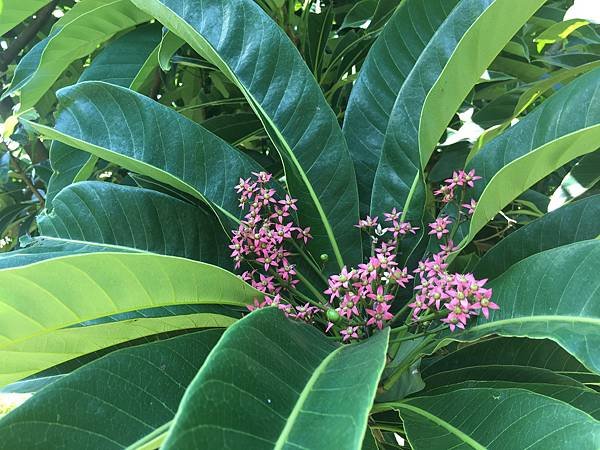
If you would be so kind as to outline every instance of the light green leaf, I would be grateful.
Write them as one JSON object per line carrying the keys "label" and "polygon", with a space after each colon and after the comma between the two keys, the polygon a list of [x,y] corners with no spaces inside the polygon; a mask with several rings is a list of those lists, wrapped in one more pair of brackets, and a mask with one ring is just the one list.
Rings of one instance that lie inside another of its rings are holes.
{"label": "light green leaf", "polygon": [[207,330],[117,351],[79,369],[48,386],[16,410],[0,420],[0,438],[5,446],[12,448],[33,448],[41,446],[48,448],[76,448],[82,450],[113,449],[120,450],[153,432],[172,420],[178,405],[187,387],[222,334],[221,330]]}
{"label": "light green leaf", "polygon": [[479,450],[512,449],[528,449],[561,450],[566,448],[595,449],[600,445],[600,423],[587,414],[565,403],[522,389],[462,389],[436,396],[415,398],[402,403],[393,404],[402,417],[408,440],[414,450],[446,450],[450,448],[470,448]]}
{"label": "light green leaf", "polygon": [[556,23],[534,38],[533,41],[537,43],[537,49],[538,53],[541,53],[545,46],[549,44],[553,44],[561,40],[565,39],[577,29],[589,24],[588,20],[576,19],[571,19],[557,23]]}
{"label": "light green leaf", "polygon": [[228,254],[228,240],[217,219],[200,208],[155,191],[101,182],[82,182],[66,187],[55,197],[53,211],[38,217],[38,224],[42,235],[68,239],[123,246],[167,255],[184,257],[214,264],[223,267],[231,266],[231,259]]}
{"label": "light green leaf", "polygon": [[465,245],[505,206],[539,180],[573,159],[597,149],[600,134],[600,67],[581,76],[548,99],[514,126],[484,146],[475,156],[466,168],[473,169],[484,178],[476,183],[473,196],[479,201],[471,220],[467,236],[463,239],[461,246]]}
{"label": "light green leaf", "polygon": [[[54,129],[43,125],[27,122],[43,135],[80,149],[130,170],[150,177],[204,201],[223,216],[235,219],[240,215],[237,196],[234,187],[241,177],[246,178],[261,167],[251,159],[200,126],[169,108],[130,90],[100,82],[84,82],[62,89],[57,93],[62,109]],[[87,120],[91,115],[99,119],[94,121]]]}
{"label": "light green leaf", "polygon": [[135,252],[144,253],[131,248],[120,247],[111,245],[104,245],[87,242],[50,238],[52,237],[36,237],[24,248],[1,254],[0,257],[0,269],[12,268],[35,263],[49,259],[77,254],[104,252],[123,252],[130,253]]}
{"label": "light green leaf", "polygon": [[358,185],[362,216],[370,212],[371,195],[375,174],[394,105],[400,91],[427,45],[458,2],[458,0],[404,0],[384,28],[369,52],[353,88],[345,115],[343,130],[354,162]]}
{"label": "light green leaf", "polygon": [[0,350],[0,355],[3,359],[3,364],[0,368],[0,384],[11,383],[41,372],[68,361],[72,363],[76,358],[87,357],[96,352],[108,350],[112,347],[138,339],[162,333],[199,328],[216,327],[226,327],[235,322],[234,318],[212,313],[197,313],[158,317],[138,318],[81,327],[71,327],[62,329],[7,346]]}
{"label": "light green leaf", "polygon": [[[378,215],[395,207],[403,211],[403,219],[408,220],[420,227],[419,237],[423,235],[426,197],[426,189],[423,172],[439,140],[456,111],[485,70],[518,30],[544,2],[543,0],[462,0],[443,23],[418,59],[400,90],[391,113],[384,140],[381,156],[375,177],[371,202],[371,214]],[[415,238],[409,248],[418,245]]]}
{"label": "light green leaf", "polygon": [[542,251],[579,241],[597,238],[600,234],[600,223],[595,219],[600,216],[600,195],[589,197],[546,214],[515,231],[502,240],[482,257],[474,271],[479,278],[495,278],[519,261]]}
{"label": "light green leaf", "polygon": [[[27,61],[27,70],[21,70],[17,68],[9,90],[4,93],[3,97],[18,92],[20,96],[21,110],[23,111],[34,106],[37,102],[51,87],[61,74],[72,62],[93,52],[99,45],[112,37],[115,33],[122,31],[149,20],[148,16],[135,7],[127,0],[86,0],[75,5],[72,10],[54,25],[52,33],[47,39],[36,46],[35,59]],[[81,39],[81,31],[85,29],[85,40]],[[82,8],[85,12],[80,14],[78,10]]]}
{"label": "light green leaf", "polygon": [[2,0],[0,3],[0,36],[2,36],[15,27],[20,24],[29,17],[48,4],[51,0]]}
{"label": "light green leaf", "polygon": [[161,69],[165,71],[169,71],[171,67],[171,57],[186,43],[174,33],[167,30],[163,35],[159,46],[158,55],[158,59]]}
{"label": "light green leaf", "polygon": [[135,5],[155,17],[169,29],[183,39],[205,58],[220,69],[242,92],[263,123],[284,163],[286,180],[292,195],[298,199],[300,225],[310,226],[313,239],[308,245],[316,254],[329,253],[331,270],[335,270],[333,264],[356,263],[361,257],[361,245],[359,232],[354,226],[358,220],[358,198],[354,171],[346,143],[339,128],[335,115],[327,103],[318,85],[293,44],[280,28],[251,0],[190,0],[183,3],[177,0],[132,0]]}
{"label": "light green leaf", "polygon": [[580,242],[545,251],[529,257],[516,264],[490,283],[493,293],[493,301],[499,305],[501,309],[491,312],[488,321],[482,315],[476,323],[470,324],[464,332],[454,333],[451,339],[471,341],[483,336],[494,334],[505,336],[513,336],[551,339],[559,344],[595,373],[600,374],[600,355],[596,350],[600,344],[600,278],[596,276],[600,266],[600,241],[593,240]]}
{"label": "light green leaf", "polygon": [[234,275],[220,268],[203,263],[174,257],[140,253],[94,253],[56,258],[21,267],[0,270],[0,327],[3,331],[0,337],[0,351],[9,353],[3,360],[8,366],[22,357],[19,353],[10,354],[10,350],[14,345],[25,346],[32,340],[49,339],[59,330],[90,320],[121,313],[163,306],[187,304],[216,304],[242,306],[250,303],[259,293]]}
{"label": "light green leaf", "polygon": [[[168,439],[163,446],[165,450],[197,447],[208,448],[224,448],[281,449],[285,448],[336,449],[360,449],[366,429],[368,415],[385,361],[389,328],[359,344],[339,346],[333,343],[313,327],[286,319],[280,310],[268,308],[253,313],[230,327],[213,351],[184,396]],[[232,408],[245,414],[231,414]]]}

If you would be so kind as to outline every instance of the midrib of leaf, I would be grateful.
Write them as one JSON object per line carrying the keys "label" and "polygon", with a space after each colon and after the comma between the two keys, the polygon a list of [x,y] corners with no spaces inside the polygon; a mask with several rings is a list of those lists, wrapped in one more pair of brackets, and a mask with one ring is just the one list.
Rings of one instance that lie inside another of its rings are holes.
{"label": "midrib of leaf", "polygon": [[[337,261],[341,269],[344,264],[338,244],[328,219],[319,200],[310,183],[305,173],[288,144],[275,125],[259,104],[246,88],[245,86],[240,83],[237,77],[229,67],[226,62],[221,59],[219,55],[208,41],[181,17],[172,10],[163,4],[154,0],[154,9],[162,10],[174,20],[181,25],[184,30],[171,30],[191,45],[198,52],[205,55],[214,64],[243,92],[251,107],[257,114],[264,126],[268,134],[275,134],[276,139],[272,139],[275,145],[279,144],[293,163],[303,182],[317,210],[329,239]],[[132,0],[136,5],[143,0]],[[187,35],[187,40],[183,35]]]}
{"label": "midrib of leaf", "polygon": [[149,434],[145,436],[136,442],[125,449],[126,450],[153,450],[159,448],[161,444],[165,441],[171,426],[174,420],[170,420],[170,421],[162,425]]}
{"label": "midrib of leaf", "polygon": [[299,416],[305,403],[315,384],[330,362],[334,359],[337,354],[343,350],[346,346],[341,346],[333,351],[323,359],[317,368],[313,373],[302,391],[300,396],[286,422],[286,424],[279,437],[274,447],[274,450],[280,450],[284,448],[290,433],[295,425],[295,423]]}
{"label": "midrib of leaf", "polygon": [[443,428],[476,450],[487,450],[486,447],[480,444],[469,436],[444,420],[420,408],[404,403],[398,403],[393,405],[395,409],[405,409],[422,416],[428,420]]}

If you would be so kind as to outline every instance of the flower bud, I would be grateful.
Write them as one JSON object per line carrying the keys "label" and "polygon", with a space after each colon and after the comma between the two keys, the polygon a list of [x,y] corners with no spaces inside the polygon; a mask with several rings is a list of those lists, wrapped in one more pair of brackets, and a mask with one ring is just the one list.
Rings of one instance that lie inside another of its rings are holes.
{"label": "flower bud", "polygon": [[320,255],[320,258],[322,262],[327,262],[329,258],[327,253],[326,255],[325,253]]}
{"label": "flower bud", "polygon": [[326,314],[327,316],[328,321],[335,323],[339,321],[341,318],[340,314],[334,309],[328,309]]}

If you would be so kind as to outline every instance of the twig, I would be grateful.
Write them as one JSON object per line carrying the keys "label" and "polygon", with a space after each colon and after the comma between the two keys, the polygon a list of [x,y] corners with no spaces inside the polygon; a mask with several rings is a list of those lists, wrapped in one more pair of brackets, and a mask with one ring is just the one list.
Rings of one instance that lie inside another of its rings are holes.
{"label": "twig", "polygon": [[34,196],[39,200],[41,208],[44,208],[45,204],[45,200],[39,191],[34,185],[21,166],[18,158],[16,157],[9,151],[9,155],[12,162],[15,168],[15,171],[25,183]]}

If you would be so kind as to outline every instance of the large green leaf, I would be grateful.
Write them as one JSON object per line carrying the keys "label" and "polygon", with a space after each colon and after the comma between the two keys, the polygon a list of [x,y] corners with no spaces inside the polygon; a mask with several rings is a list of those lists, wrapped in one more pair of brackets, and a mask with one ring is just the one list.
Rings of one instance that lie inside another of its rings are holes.
{"label": "large green leaf", "polygon": [[482,388],[478,389],[462,389],[436,396],[415,398],[402,403],[393,404],[402,417],[408,440],[414,450],[446,450],[450,448],[470,448],[480,450],[491,449],[552,449],[561,450],[567,448],[596,449],[600,444],[600,423],[587,414],[563,402],[522,389],[499,389]]}
{"label": "large green leaf", "polygon": [[467,167],[476,170],[483,178],[475,187],[474,197],[478,199],[478,204],[470,222],[468,234],[463,241],[463,245],[469,242],[481,228],[511,201],[535,183],[571,160],[597,149],[600,134],[600,67],[585,74],[561,89],[518,123],[507,131],[484,146],[475,156]]}
{"label": "large green leaf", "polygon": [[596,220],[600,215],[600,195],[596,195],[565,206],[533,221],[503,239],[482,257],[474,270],[478,277],[485,278],[495,278],[517,262],[531,255],[553,248],[579,241],[597,238],[600,234],[600,225]]}
{"label": "large green leaf", "polygon": [[388,329],[359,344],[341,346],[332,342],[313,327],[286,319],[280,310],[268,308],[253,313],[230,327],[211,354],[184,396],[169,436],[163,448],[167,449],[196,448],[225,448],[280,449],[287,448],[334,449],[360,449],[366,429],[368,415],[385,362],[388,337]]}
{"label": "large green leaf", "polygon": [[123,246],[163,254],[188,258],[211,263],[223,267],[231,266],[231,259],[228,254],[228,240],[217,219],[200,208],[156,191],[101,182],[82,182],[70,186],[62,190],[55,198],[52,212],[38,216],[38,222],[41,234],[60,238]]}
{"label": "large green leaf", "polygon": [[422,374],[426,377],[432,374],[466,367],[500,365],[509,366],[522,366],[546,369],[555,373],[566,376],[584,383],[597,382],[599,377],[592,374],[577,360],[553,341],[545,339],[531,339],[496,337],[462,347],[440,358],[433,357],[425,362]]}
{"label": "large green leaf", "polygon": [[452,338],[463,340],[472,340],[491,334],[537,338],[548,338],[558,343],[591,370],[600,374],[600,355],[596,350],[600,344],[600,278],[596,275],[600,267],[600,241],[593,240],[580,242],[545,251],[529,257],[516,264],[490,283],[493,293],[493,301],[499,305],[501,309],[491,312],[489,320],[481,317],[463,332],[457,333]]}
{"label": "large green leaf", "polygon": [[259,293],[232,274],[215,266],[180,258],[144,253],[94,253],[56,258],[17,268],[0,270],[0,327],[3,331],[0,337],[0,351],[9,353],[3,360],[10,367],[12,358],[18,361],[22,357],[19,352],[11,353],[12,346],[26,346],[31,340],[50,339],[58,330],[90,320],[121,313],[155,307],[184,304],[217,304],[243,306],[251,302]]}
{"label": "large green leaf", "polygon": [[112,347],[142,338],[175,331],[211,327],[226,327],[235,322],[234,318],[212,313],[197,313],[160,317],[138,318],[87,326],[65,328],[4,347],[0,351],[0,355],[3,359],[3,364],[0,368],[0,384],[10,383],[41,372],[67,362],[73,365],[80,357],[93,358],[96,352],[110,350]]}
{"label": "large green leaf", "polygon": [[[161,32],[161,27],[155,24],[140,27],[111,42],[100,52],[93,59],[89,67],[84,70],[78,81],[103,81],[137,90],[141,87],[150,74],[157,66],[157,47],[160,42]],[[89,178],[95,167],[97,157],[81,151],[60,142],[53,142],[50,151],[50,160],[53,172],[48,185],[46,200],[46,208],[51,209],[54,196],[64,187],[76,181],[83,181]]]}
{"label": "large green leaf", "polygon": [[0,255],[0,269],[12,268],[30,264],[58,257],[79,254],[102,252],[127,252],[125,253],[138,252],[135,249],[108,245],[62,239],[57,239],[49,237],[39,237],[34,239],[23,248],[9,252]]}
{"label": "large green leaf", "polygon": [[[562,384],[553,384],[534,382],[492,381],[466,381],[454,384],[449,384],[423,392],[424,395],[437,395],[462,389],[475,388],[488,388],[501,389],[512,388],[523,389],[537,393],[566,403],[588,414],[596,420],[600,420],[600,393],[592,389],[566,385]],[[537,372],[531,372],[532,377],[535,378]]]}
{"label": "large green leaf", "polygon": [[222,334],[220,330],[207,330],[166,340],[117,351],[79,369],[42,390],[23,405],[0,421],[0,438],[6,448],[60,448],[88,450],[107,449],[122,450],[172,420],[187,387]]}
{"label": "large green leaf", "polygon": [[[93,52],[97,46],[110,38],[116,33],[151,19],[147,15],[136,8],[127,0],[85,0],[75,5],[72,10],[54,25],[51,35],[37,46],[34,58],[27,61],[26,67],[17,68],[9,90],[4,93],[2,97],[18,92],[20,95],[21,111],[34,106],[37,102],[51,87],[61,74],[72,62]],[[81,38],[83,32],[85,39]]]}
{"label": "large green leaf", "polygon": [[357,262],[361,257],[361,244],[358,230],[354,226],[358,219],[358,197],[353,165],[344,139],[333,112],[327,103],[318,85],[293,44],[279,27],[251,0],[191,0],[184,2],[176,0],[131,0],[140,8],[158,19],[170,30],[182,38],[210,62],[214,64],[238,86],[260,118],[281,156],[285,166],[286,181],[292,194],[299,199],[299,218],[302,226],[310,226],[314,238],[309,246],[318,254],[325,252],[329,254],[331,263]]}
{"label": "large green leaf", "polygon": [[50,0],[3,0],[0,4],[0,36],[2,36],[49,3],[50,3]]}
{"label": "large green leaf", "polygon": [[[386,133],[396,98],[425,48],[459,0],[404,0],[381,33],[370,50],[352,90],[345,115],[343,130],[355,165],[362,215],[370,213],[371,192]],[[358,9],[359,3],[346,17],[346,22],[354,9]]]}
{"label": "large green leaf", "polygon": [[[420,235],[424,233],[423,219],[426,199],[423,171],[439,140],[456,111],[484,71],[517,31],[545,1],[541,0],[462,0],[439,28],[420,56],[402,86],[394,104],[387,127],[380,159],[374,181],[371,204],[371,213],[377,215],[396,207],[403,210],[403,218],[413,222],[421,228]],[[393,26],[392,21],[385,26]]]}
{"label": "large green leaf", "polygon": [[[54,129],[38,124],[30,123],[33,127],[46,136],[85,151],[138,173],[148,176],[205,201],[223,215],[233,218],[240,217],[237,195],[234,188],[240,177],[246,178],[254,171],[260,170],[260,166],[250,158],[198,125],[169,108],[131,90],[101,82],[83,82],[63,89],[57,94],[62,108]],[[90,116],[97,117],[94,121],[88,120]]]}

